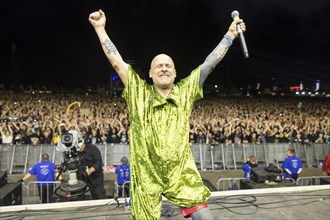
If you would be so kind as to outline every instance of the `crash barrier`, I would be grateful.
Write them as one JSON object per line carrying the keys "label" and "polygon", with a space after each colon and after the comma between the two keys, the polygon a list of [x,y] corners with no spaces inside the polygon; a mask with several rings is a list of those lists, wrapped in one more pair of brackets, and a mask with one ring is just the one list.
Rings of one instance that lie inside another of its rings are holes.
{"label": "crash barrier", "polygon": [[244,178],[220,178],[217,182],[217,191],[233,190],[237,190],[241,189],[240,184],[240,180],[244,180]]}
{"label": "crash barrier", "polygon": [[[280,168],[286,156],[287,149],[291,148],[295,149],[297,155],[302,161],[305,166],[321,166],[327,152],[330,152],[330,144],[321,144],[317,143],[309,144],[292,144],[270,143],[264,144],[219,144],[215,145],[207,144],[193,144],[191,148],[194,159],[199,170],[235,170],[240,169],[250,155],[255,155],[257,158],[257,163],[264,167],[272,163]],[[21,174],[25,173],[36,163],[40,161],[43,153],[48,153],[51,161],[60,166],[63,161],[63,157],[62,153],[56,150],[56,146],[52,145],[0,145],[0,169],[8,171],[8,174]],[[108,170],[109,166],[116,166],[121,164],[120,160],[124,156],[129,157],[129,145],[121,144],[96,144],[102,155],[104,170]]]}
{"label": "crash barrier", "polygon": [[[23,204],[35,204],[42,203],[42,200],[45,199],[48,203],[54,202],[55,194],[55,190],[61,183],[61,181],[31,181],[26,184],[22,184],[22,192]],[[46,194],[43,195],[41,192],[39,197],[39,192],[38,185],[40,185],[40,191],[41,191],[46,188]],[[53,191],[52,195],[49,195],[49,188]],[[42,196],[46,196],[46,198],[42,198],[44,197]],[[50,186],[55,186],[53,187]]]}
{"label": "crash barrier", "polygon": [[[53,189],[53,194],[51,198],[50,199],[50,203],[64,202],[69,201],[75,201],[88,200],[92,199],[90,193],[88,188],[84,194],[85,195],[80,197],[80,194],[76,193],[68,193],[68,196],[64,196],[62,190],[57,190],[59,189],[61,184],[65,183],[65,181],[61,180],[63,181],[57,181],[51,182],[53,181],[46,182],[51,184],[55,184],[55,187]],[[40,204],[42,200],[39,196],[39,194],[37,186],[38,183],[45,183],[43,184],[47,183],[45,182],[30,181],[30,182],[23,184],[22,185],[22,203],[25,204]],[[109,198],[117,198],[118,192],[117,183],[113,180],[105,179],[104,183],[104,187],[106,191],[106,197]],[[68,177],[65,173],[64,175],[64,179],[68,178]],[[124,193],[122,195],[124,199],[126,196]],[[59,194],[63,195],[61,196],[57,195]],[[57,192],[58,194],[55,193]]]}
{"label": "crash barrier", "polygon": [[[26,184],[22,184],[23,189],[22,194],[23,204],[40,204],[43,199],[39,197],[38,184],[54,184],[52,197],[46,196],[50,199],[46,203],[54,203],[63,201],[55,194],[55,190],[61,185],[61,181],[47,181],[49,182],[41,181],[31,181]],[[217,182],[217,191],[221,191],[236,190],[245,189],[241,186],[242,182],[246,178],[220,178]],[[311,176],[309,177],[301,177],[297,179],[296,185],[301,186],[308,186],[315,185],[330,184],[330,176]],[[114,194],[114,198],[126,198],[125,191],[123,190],[121,195],[119,195],[119,188],[116,182],[114,182],[115,188],[116,193]],[[131,182],[127,181],[123,183],[123,187],[127,186]],[[322,183],[322,180],[326,180],[327,182]],[[47,188],[47,186],[43,186]]]}
{"label": "crash barrier", "polygon": [[[116,193],[114,196],[116,198],[124,198],[129,197],[128,194],[127,196],[124,189],[127,188],[129,189],[130,185],[130,181],[125,181],[121,186],[116,182],[115,181]],[[122,188],[121,192],[121,196],[119,192],[120,190],[118,189]]]}
{"label": "crash barrier", "polygon": [[317,185],[330,184],[330,176],[311,176],[307,177],[299,177],[297,180],[297,184],[300,186]]}
{"label": "crash barrier", "polygon": [[[0,170],[7,170],[9,174],[23,174],[27,172],[33,165],[41,160],[43,153],[48,153],[49,157],[49,160],[57,165],[61,165],[63,162],[63,153],[56,150],[56,145],[0,145]],[[129,145],[119,144],[97,144],[96,146],[98,147],[101,153],[103,161],[103,165],[105,169],[109,166],[115,165],[119,165],[122,163],[120,161],[123,156],[127,156],[129,159]]]}
{"label": "crash barrier", "polygon": [[[280,187],[291,185],[294,186],[304,186],[321,185],[325,185],[330,184],[330,176],[308,176],[306,177],[301,177],[297,179],[297,181],[292,180],[294,179],[283,179],[282,181],[286,182],[286,184],[279,184]],[[245,178],[220,178],[217,182],[217,191],[238,190],[245,189],[242,185],[242,180],[248,180]],[[258,188],[267,188],[267,186],[266,185],[262,187],[255,187]],[[275,186],[270,183],[269,187],[273,187]],[[265,184],[266,183],[259,183],[261,184]]]}

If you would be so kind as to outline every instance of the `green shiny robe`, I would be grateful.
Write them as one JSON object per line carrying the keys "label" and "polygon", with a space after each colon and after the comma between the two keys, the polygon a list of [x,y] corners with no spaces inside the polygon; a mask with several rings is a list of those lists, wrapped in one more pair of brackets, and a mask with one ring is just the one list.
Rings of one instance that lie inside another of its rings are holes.
{"label": "green shiny robe", "polygon": [[196,68],[189,76],[174,85],[173,90],[167,98],[164,98],[157,93],[152,85],[141,79],[135,71],[129,65],[128,76],[128,83],[123,92],[123,96],[127,103],[130,116],[130,149],[131,183],[132,215],[133,219],[145,220],[160,219],[162,204],[162,195],[170,201],[180,207],[191,207],[206,202],[211,192],[204,185],[195,164],[189,144],[189,127],[190,117],[194,102],[203,96],[202,88],[199,87],[200,67]]}

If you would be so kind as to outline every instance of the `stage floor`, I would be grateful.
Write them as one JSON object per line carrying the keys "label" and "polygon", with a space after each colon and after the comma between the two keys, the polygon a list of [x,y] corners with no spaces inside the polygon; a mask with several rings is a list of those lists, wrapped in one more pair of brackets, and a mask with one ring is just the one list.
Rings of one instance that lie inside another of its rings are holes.
{"label": "stage floor", "polygon": [[[309,186],[266,189],[242,190],[214,192],[209,200],[209,206],[216,219],[258,219],[262,220],[279,219],[283,220],[288,219],[330,219],[330,185],[324,185],[322,186]],[[44,219],[49,220],[53,219],[60,220],[88,219],[93,220],[107,219],[111,220],[115,219],[122,220],[131,219],[130,210],[125,210],[122,202],[118,208],[113,199],[106,200],[92,200],[76,202],[71,202],[31,205],[6,206],[0,207],[1,215],[1,220],[18,219],[31,220]],[[171,217],[163,216],[159,219],[165,220],[166,219],[181,220],[185,219],[181,214],[180,209],[164,199],[163,204],[164,210],[173,211]]]}

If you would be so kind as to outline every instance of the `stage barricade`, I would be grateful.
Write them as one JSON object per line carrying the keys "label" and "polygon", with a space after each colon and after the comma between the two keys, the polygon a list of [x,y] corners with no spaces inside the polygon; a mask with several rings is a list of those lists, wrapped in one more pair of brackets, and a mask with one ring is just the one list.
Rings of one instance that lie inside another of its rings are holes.
{"label": "stage barricade", "polygon": [[[253,155],[256,155],[256,149],[254,145],[254,144],[243,143],[242,145],[245,153],[245,160],[246,162],[248,158]],[[258,157],[258,162],[259,160],[259,159],[262,160],[261,158]]]}
{"label": "stage barricade", "polygon": [[[309,165],[310,166],[317,166],[317,163],[318,159],[316,158],[316,154],[314,149],[316,144],[307,144],[305,147],[307,158],[306,157],[307,162]],[[325,158],[321,159],[323,160]],[[325,156],[323,155],[324,158]]]}
{"label": "stage barricade", "polygon": [[244,178],[220,178],[217,182],[217,191],[235,190],[240,190],[241,188],[240,184],[241,180],[244,180]]}
{"label": "stage barricade", "polygon": [[207,170],[214,169],[214,152],[213,152],[215,147],[214,145],[204,144],[201,145],[202,151],[202,156],[203,166],[203,170]]}
{"label": "stage barricade", "polygon": [[314,162],[319,165],[321,160],[322,162],[325,158],[325,156],[329,151],[330,153],[330,144],[320,143],[315,143],[317,144],[312,144],[313,149],[314,153],[314,158],[311,159],[315,161]]}
{"label": "stage barricade", "polygon": [[247,155],[248,157],[253,155],[256,156],[257,160],[257,162],[260,166],[264,167],[268,166],[269,163],[268,158],[269,158],[271,154],[267,153],[267,152],[271,151],[271,147],[270,149],[267,149],[268,145],[266,144],[252,144],[252,147],[250,143],[248,147],[248,149],[251,148],[253,149],[253,153]]}
{"label": "stage barricade", "polygon": [[[125,194],[125,190],[124,190],[127,186],[128,190],[130,186],[130,181],[125,181],[122,186],[121,186],[119,186],[117,182],[115,182],[116,192],[117,193],[113,196],[116,198],[125,198],[129,197],[129,196]],[[119,192],[119,188],[121,187],[122,188],[122,192],[120,196]]]}
{"label": "stage barricade", "polygon": [[45,187],[47,188],[47,190],[48,191],[48,186],[49,185],[43,186],[42,185],[43,184],[54,184],[55,187],[53,187],[53,196],[51,197],[49,197],[48,192],[47,192],[47,198],[48,203],[53,203],[55,199],[55,190],[61,183],[61,181],[31,181],[26,184],[22,184],[22,192],[23,204],[37,204],[42,203],[42,193],[40,198],[37,184],[41,184],[41,185],[40,187],[42,191],[42,187]]}
{"label": "stage barricade", "polygon": [[193,156],[193,157],[195,161],[197,168],[201,170],[203,169],[203,158],[201,158],[202,154],[202,148],[203,144],[193,144],[192,146],[191,144],[191,148],[190,146]]}
{"label": "stage barricade", "polygon": [[235,152],[233,143],[228,145],[223,145],[224,147],[224,151],[225,165],[225,169],[234,169],[238,168],[236,166],[236,160],[234,152]]}
{"label": "stage barricade", "polygon": [[246,161],[247,156],[246,155],[244,146],[241,144],[233,144],[233,151],[234,157],[235,169],[240,169],[242,166]]}
{"label": "stage barricade", "polygon": [[299,177],[297,180],[297,184],[300,186],[317,185],[328,184],[330,184],[330,176],[309,176],[307,177]]}
{"label": "stage barricade", "polygon": [[[219,169],[223,170],[230,169],[240,169],[250,155],[255,155],[259,164],[265,167],[272,163],[280,168],[286,156],[287,149],[291,148],[295,149],[297,155],[302,161],[305,166],[314,166],[319,167],[325,156],[326,152],[330,152],[330,144],[286,144],[282,143],[252,144],[230,144],[228,145],[220,143],[215,145],[207,144],[192,144],[191,149],[198,170],[214,170]],[[43,153],[48,153],[51,161],[58,165],[62,164],[63,158],[61,152],[57,151],[55,145],[0,145],[0,170],[8,170],[8,174],[21,174],[25,173],[36,163],[40,161]],[[120,161],[123,156],[129,157],[129,145],[123,144],[96,144],[101,153],[104,167],[120,165]]]}
{"label": "stage barricade", "polygon": [[270,163],[272,163],[278,167],[281,167],[283,163],[283,162],[287,156],[287,150],[293,147],[291,144],[281,143],[271,143],[267,144],[267,149],[268,147],[270,152],[272,147],[273,151],[273,155],[272,153],[270,160]]}
{"label": "stage barricade", "polygon": [[224,148],[224,144],[218,144],[214,145],[211,145],[211,158],[212,170],[220,169],[224,170],[225,168],[225,161]]}
{"label": "stage barricade", "polygon": [[5,144],[6,145],[0,145],[0,169],[7,170],[9,174],[9,170],[11,166],[11,156],[13,151],[13,147],[14,146]]}
{"label": "stage barricade", "polygon": [[300,143],[296,143],[294,144],[293,144],[296,155],[303,163],[304,164],[308,165],[308,166],[310,165],[309,162],[307,154],[308,153],[306,149],[307,149],[305,144]]}
{"label": "stage barricade", "polygon": [[125,156],[129,159],[130,158],[129,151],[129,145],[123,144],[110,144],[110,148],[109,148],[109,144],[107,144],[107,149],[111,149],[110,150],[110,154],[108,159],[106,160],[105,160],[108,165],[121,165],[121,163],[120,161],[123,156]]}

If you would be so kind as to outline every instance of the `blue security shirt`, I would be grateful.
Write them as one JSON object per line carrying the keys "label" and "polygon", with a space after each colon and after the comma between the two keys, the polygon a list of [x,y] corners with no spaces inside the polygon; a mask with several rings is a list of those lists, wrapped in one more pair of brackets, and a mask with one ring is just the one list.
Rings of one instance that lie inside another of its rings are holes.
{"label": "blue security shirt", "polygon": [[[244,172],[244,178],[245,178],[249,179],[251,175],[251,167],[249,163],[245,163],[242,167],[242,169]],[[261,166],[257,165],[254,167],[252,168],[261,168]]]}
{"label": "blue security shirt", "polygon": [[130,181],[130,166],[126,164],[122,164],[124,165],[117,166],[115,170],[115,172],[117,175],[117,181],[118,185],[122,185],[125,181]]}
{"label": "blue security shirt", "polygon": [[[55,180],[54,176],[56,172],[54,163],[51,162],[47,160],[48,161],[41,161],[41,162],[34,165],[29,172],[32,175],[36,175],[36,178],[38,182],[49,181],[53,181]],[[40,185],[42,184],[38,183],[38,187],[40,187]],[[48,184],[43,184],[43,186],[46,186]],[[49,187],[52,187],[54,185],[49,185]]]}
{"label": "blue security shirt", "polygon": [[282,166],[283,170],[284,178],[291,178],[291,175],[286,172],[285,169],[289,169],[292,174],[297,174],[299,169],[302,168],[302,163],[300,159],[295,156],[288,156],[284,161]]}

